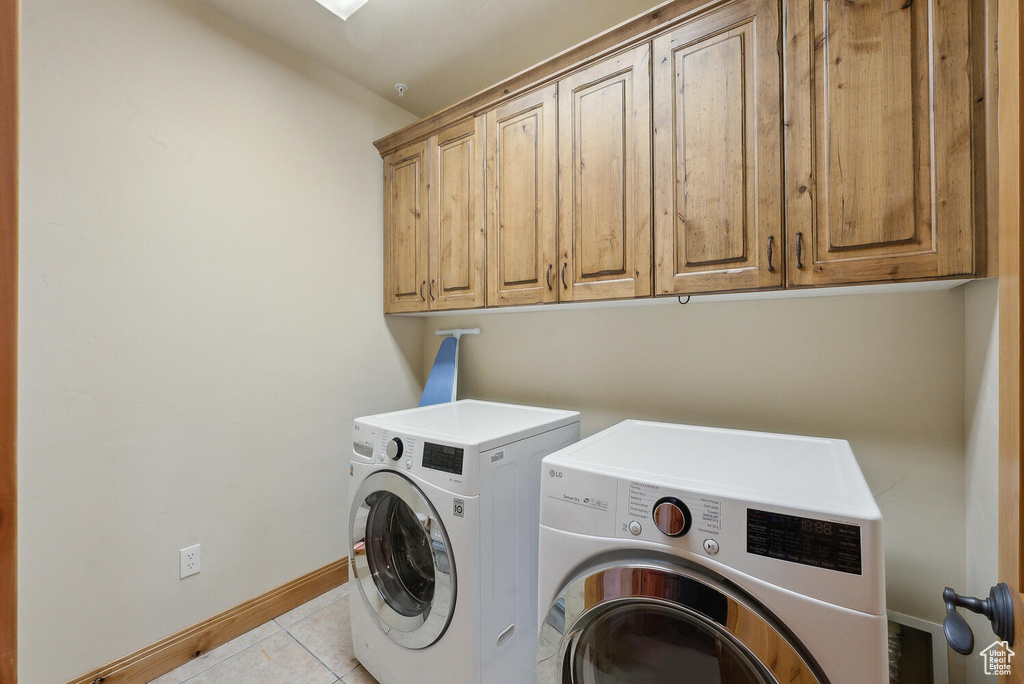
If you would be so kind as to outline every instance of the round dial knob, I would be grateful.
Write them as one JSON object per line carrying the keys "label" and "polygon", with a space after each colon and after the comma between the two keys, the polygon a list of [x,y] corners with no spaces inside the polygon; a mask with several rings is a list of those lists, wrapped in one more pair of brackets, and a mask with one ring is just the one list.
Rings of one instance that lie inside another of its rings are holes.
{"label": "round dial knob", "polygon": [[652,517],[657,528],[663,533],[671,537],[681,537],[689,531],[692,521],[689,509],[682,501],[673,497],[666,497],[661,499],[655,504]]}
{"label": "round dial knob", "polygon": [[389,441],[386,447],[386,452],[389,458],[396,461],[400,459],[404,450],[404,446],[402,440],[398,436]]}

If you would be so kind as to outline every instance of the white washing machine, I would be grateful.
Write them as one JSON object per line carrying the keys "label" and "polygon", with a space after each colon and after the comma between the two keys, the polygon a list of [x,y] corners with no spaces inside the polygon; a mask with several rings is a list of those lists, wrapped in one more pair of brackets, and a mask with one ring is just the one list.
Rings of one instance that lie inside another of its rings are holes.
{"label": "white washing machine", "polygon": [[881,684],[888,681],[881,516],[847,441],[627,421],[544,458],[540,540],[538,681],[542,684]]}
{"label": "white washing machine", "polygon": [[579,413],[467,400],[361,418],[355,421],[349,490],[350,522],[351,619],[355,656],[381,684],[533,683],[537,635],[537,546],[541,460],[546,455],[579,440]]}

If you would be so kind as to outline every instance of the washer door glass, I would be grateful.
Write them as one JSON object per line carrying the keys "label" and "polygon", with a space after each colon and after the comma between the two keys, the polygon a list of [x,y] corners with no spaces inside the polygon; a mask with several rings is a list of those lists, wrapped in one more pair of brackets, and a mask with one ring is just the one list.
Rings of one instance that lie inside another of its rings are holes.
{"label": "washer door glass", "polygon": [[392,493],[378,492],[372,498],[367,522],[366,541],[366,553],[369,570],[384,600],[398,613],[407,617],[419,616],[428,611],[434,595],[435,573],[430,540],[424,526],[429,520],[421,520],[401,498]]}
{"label": "washer door glass", "polygon": [[577,639],[572,665],[572,681],[581,684],[644,684],[679,681],[679,673],[687,673],[686,681],[703,684],[763,684],[768,681],[747,654],[718,632],[686,612],[655,604],[624,604],[603,612],[585,627]]}
{"label": "washer door glass", "polygon": [[445,631],[454,611],[456,588],[454,567],[449,539],[438,514],[421,490],[406,477],[392,471],[379,471],[366,478],[355,495],[351,515],[351,567],[361,594],[378,624],[395,642],[409,648],[424,648],[435,642]]}

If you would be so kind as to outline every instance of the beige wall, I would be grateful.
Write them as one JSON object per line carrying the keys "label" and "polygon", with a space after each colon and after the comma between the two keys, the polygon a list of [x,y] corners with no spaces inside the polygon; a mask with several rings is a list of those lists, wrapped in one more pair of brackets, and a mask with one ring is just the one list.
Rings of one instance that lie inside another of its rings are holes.
{"label": "beige wall", "polygon": [[[987,597],[989,588],[998,581],[998,291],[996,279],[967,284],[965,288],[965,408],[966,574],[963,589],[971,596]],[[990,623],[983,617],[962,610],[975,632],[977,653],[994,640]],[[982,684],[993,680],[984,674],[982,659],[974,655],[964,658],[969,684]]]}
{"label": "beige wall", "polygon": [[438,344],[435,329],[481,326],[482,335],[463,339],[460,370],[460,396],[581,409],[583,434],[590,434],[628,417],[845,438],[850,441],[885,518],[888,608],[938,622],[944,617],[940,597],[943,586],[964,586],[964,294],[962,288],[936,292],[613,308],[472,315],[428,319],[424,332],[425,364],[431,363]]}
{"label": "beige wall", "polygon": [[[20,676],[28,684],[59,684],[345,555],[347,458],[351,421],[356,415],[412,405],[418,398],[422,365],[421,320],[384,320],[381,311],[381,166],[371,141],[414,118],[327,70],[274,48],[190,0],[37,0],[24,3],[19,470]],[[201,542],[203,573],[178,580],[178,549]]]}

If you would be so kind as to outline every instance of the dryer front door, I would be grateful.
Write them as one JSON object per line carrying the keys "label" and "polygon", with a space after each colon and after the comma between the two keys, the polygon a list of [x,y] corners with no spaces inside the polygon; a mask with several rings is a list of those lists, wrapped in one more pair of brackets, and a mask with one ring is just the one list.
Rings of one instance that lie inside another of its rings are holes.
{"label": "dryer front door", "polygon": [[692,568],[656,563],[621,563],[595,568],[570,582],[549,610],[540,633],[537,670],[539,684],[780,684],[828,684],[815,665],[760,606],[737,590]]}
{"label": "dryer front door", "polygon": [[437,512],[421,490],[411,480],[393,471],[378,471],[366,478],[355,495],[350,515],[352,568],[359,591],[381,628],[396,643],[411,649],[425,648],[439,639],[447,628],[454,611],[456,595],[455,571],[449,538]]}

